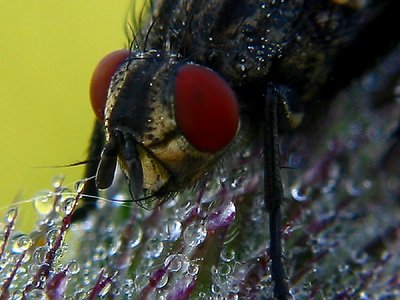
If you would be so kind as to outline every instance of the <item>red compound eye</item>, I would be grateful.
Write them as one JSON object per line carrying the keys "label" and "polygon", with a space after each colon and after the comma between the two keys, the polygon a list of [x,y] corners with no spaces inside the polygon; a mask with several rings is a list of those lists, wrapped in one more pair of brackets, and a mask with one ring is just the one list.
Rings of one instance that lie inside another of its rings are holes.
{"label": "red compound eye", "polygon": [[92,108],[98,120],[103,121],[104,119],[104,112],[105,106],[107,99],[107,95],[111,79],[114,74],[122,62],[129,57],[129,51],[124,49],[112,52],[106,56],[99,62],[94,71],[91,79],[90,88],[90,96]]}
{"label": "red compound eye", "polygon": [[184,133],[188,141],[198,150],[212,153],[221,150],[231,142],[236,134],[239,122],[239,111],[236,98],[230,87],[223,78],[211,70],[201,66],[188,64],[179,69],[176,76],[175,89],[175,111],[176,121]]}

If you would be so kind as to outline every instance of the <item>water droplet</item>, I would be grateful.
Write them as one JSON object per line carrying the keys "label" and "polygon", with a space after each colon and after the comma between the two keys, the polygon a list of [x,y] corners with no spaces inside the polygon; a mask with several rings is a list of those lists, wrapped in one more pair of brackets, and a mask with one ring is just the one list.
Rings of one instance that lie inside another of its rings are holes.
{"label": "water droplet", "polygon": [[15,300],[25,300],[26,298],[26,294],[25,296],[23,292],[16,291],[18,292],[16,292],[11,296],[13,296],[12,299]]}
{"label": "water droplet", "polygon": [[311,282],[308,281],[304,283],[302,287],[303,290],[307,293],[308,293],[312,290],[313,286]]}
{"label": "water droplet", "polygon": [[106,296],[109,291],[110,291],[111,287],[111,282],[107,282],[102,289],[98,294],[99,297],[103,297]]}
{"label": "water droplet", "polygon": [[54,205],[54,197],[52,192],[48,191],[41,191],[35,195],[33,203],[34,207],[40,215],[47,215],[51,212],[53,211]]}
{"label": "water droplet", "polygon": [[236,208],[233,202],[232,203],[231,201],[226,204],[221,205],[218,209],[211,213],[208,219],[207,224],[207,230],[212,231],[218,230],[220,228],[226,227],[230,225],[234,221],[236,214]]}
{"label": "water droplet", "polygon": [[368,254],[366,252],[359,250],[360,251],[355,251],[351,253],[351,256],[354,262],[358,264],[363,265],[367,263],[368,259]]}
{"label": "water droplet", "polygon": [[199,267],[198,264],[192,263],[190,263],[188,269],[187,268],[187,273],[192,276],[193,276],[197,275],[199,271]]}
{"label": "water droplet", "polygon": [[[240,289],[240,288],[239,284],[235,283],[233,283],[230,288],[230,293],[235,294],[239,293]],[[237,296],[236,294],[235,296]],[[238,297],[237,299],[239,299]]]}
{"label": "water droplet", "polygon": [[369,294],[365,291],[361,291],[359,296],[360,298],[358,299],[363,300],[367,300],[374,299],[372,295]]}
{"label": "water droplet", "polygon": [[6,223],[10,224],[10,223],[14,222],[18,214],[18,208],[16,207],[11,207],[7,212],[5,218]]}
{"label": "water droplet", "polygon": [[65,214],[66,215],[70,215],[75,206],[76,201],[75,197],[68,196],[66,197],[61,197],[60,202],[60,206],[62,210]]}
{"label": "water droplet", "polygon": [[49,250],[49,247],[45,246],[41,246],[43,247],[38,247],[34,252],[34,260],[37,265],[39,265],[43,263],[45,259],[46,255]]}
{"label": "water droplet", "polygon": [[102,261],[107,259],[108,254],[108,250],[102,245],[98,245],[95,250],[95,252],[93,256],[93,260],[96,261]]}
{"label": "water droplet", "polygon": [[182,266],[183,262],[181,258],[182,255],[178,255],[172,254],[174,255],[169,255],[165,260],[164,265],[167,266],[168,264],[168,270],[171,272],[176,272],[180,270]]}
{"label": "water droplet", "polygon": [[164,227],[164,239],[171,242],[175,241],[180,237],[182,228],[181,224],[178,220],[172,219],[170,219]]}
{"label": "water droplet", "polygon": [[218,270],[219,275],[226,276],[230,274],[232,270],[230,266],[229,265],[225,263],[221,263],[218,267],[219,272]]}
{"label": "water droplet", "polygon": [[144,274],[141,274],[136,276],[134,281],[135,285],[135,287],[137,290],[141,290],[147,285],[149,278],[148,280],[148,275]]}
{"label": "water droplet", "polygon": [[19,254],[20,254],[28,250],[33,244],[33,242],[29,236],[25,235],[20,235],[20,236],[13,238],[11,251],[14,253]]}
{"label": "water droplet", "polygon": [[75,274],[79,273],[80,269],[80,266],[78,262],[74,260],[72,260],[68,265],[67,270],[67,274],[71,275],[75,275]]}
{"label": "water droplet", "polygon": [[214,264],[211,268],[211,273],[214,275],[218,275],[219,274],[219,270]]}
{"label": "water droplet", "polygon": [[304,202],[308,200],[309,200],[310,193],[310,189],[302,187],[298,185],[291,189],[291,194],[294,199],[299,202]]}
{"label": "water droplet", "polygon": [[211,290],[212,293],[217,295],[220,294],[221,290],[221,286],[218,284],[214,283],[213,285],[212,283]]}
{"label": "water droplet", "polygon": [[325,250],[325,240],[321,238],[310,238],[309,242],[308,242],[311,246],[311,248],[312,252],[318,254]]}
{"label": "water droplet", "polygon": [[54,189],[59,189],[61,188],[65,178],[65,176],[60,174],[61,175],[57,175],[52,178],[51,186],[52,185]]}
{"label": "water droplet", "polygon": [[161,241],[153,240],[147,244],[147,251],[145,256],[148,258],[159,258],[164,248],[164,244]]}
{"label": "water droplet", "polygon": [[75,184],[74,188],[77,193],[81,193],[83,190],[86,184],[86,180],[79,180],[81,181],[77,181]]}
{"label": "water droplet", "polygon": [[129,245],[131,249],[132,249],[138,246],[140,243],[142,239],[143,235],[143,231],[141,227],[137,225],[133,231],[131,238],[130,243]]}
{"label": "water droplet", "polygon": [[189,247],[195,247],[201,244],[205,239],[207,235],[206,228],[202,225],[197,224],[193,223],[188,226],[184,232],[183,236],[185,241]]}
{"label": "water droplet", "polygon": [[52,228],[54,229],[51,229],[47,232],[46,237],[47,241],[47,245],[51,246],[56,240],[60,234],[60,230],[56,228]]}
{"label": "water droplet", "polygon": [[47,300],[49,299],[46,294],[44,290],[40,289],[35,289],[30,292],[26,294],[26,298],[32,300]]}
{"label": "water droplet", "polygon": [[235,257],[235,251],[232,249],[224,248],[222,251],[220,256],[221,258],[224,262],[228,262],[232,261]]}
{"label": "water droplet", "polygon": [[134,283],[132,279],[126,279],[121,286],[121,291],[126,294],[131,292],[134,288]]}
{"label": "water droplet", "polygon": [[254,222],[260,221],[264,216],[264,210],[262,209],[256,209],[254,210],[253,210],[250,216],[251,220]]}
{"label": "water droplet", "polygon": [[350,266],[347,264],[339,264],[338,267],[339,272],[344,273],[348,273],[346,272],[350,271]]}
{"label": "water droplet", "polygon": [[367,190],[371,188],[372,184],[371,181],[367,180],[362,180],[362,181],[355,179],[350,179],[346,180],[346,190],[351,196],[358,197],[363,195]]}
{"label": "water droplet", "polygon": [[163,288],[168,282],[169,278],[167,273],[165,273],[162,277],[157,283],[156,287],[159,288]]}

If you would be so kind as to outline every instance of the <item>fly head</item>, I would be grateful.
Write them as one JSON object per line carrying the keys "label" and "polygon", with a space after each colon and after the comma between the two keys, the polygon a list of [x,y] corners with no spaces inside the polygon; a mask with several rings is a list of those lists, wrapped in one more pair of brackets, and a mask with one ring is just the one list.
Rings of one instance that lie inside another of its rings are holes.
{"label": "fly head", "polygon": [[[109,71],[112,76],[107,95],[103,92],[99,99],[92,95],[92,104],[99,121],[103,123],[105,135],[105,145],[102,152],[96,175],[96,184],[99,189],[106,189],[112,185],[115,171],[118,162],[129,183],[130,192],[135,199],[151,195],[162,197],[193,185],[198,182],[201,178],[229,147],[237,134],[239,127],[239,110],[235,94],[225,80],[212,70],[190,62],[182,61],[175,55],[159,51],[137,52],[124,51],[122,55],[117,55],[114,62],[104,64],[113,71]],[[98,67],[95,72],[102,74],[107,73]],[[101,90],[97,85],[92,83],[92,90]]]}

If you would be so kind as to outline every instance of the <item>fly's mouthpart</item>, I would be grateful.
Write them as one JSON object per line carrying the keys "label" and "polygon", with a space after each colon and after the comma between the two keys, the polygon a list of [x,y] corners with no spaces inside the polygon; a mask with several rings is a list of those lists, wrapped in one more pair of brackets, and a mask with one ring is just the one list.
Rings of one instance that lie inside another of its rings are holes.
{"label": "fly's mouthpart", "polygon": [[118,152],[118,146],[117,142],[116,137],[111,137],[107,143],[104,147],[102,151],[96,174],[96,180],[95,178],[97,188],[101,189],[105,189],[111,186],[113,181],[116,168]]}
{"label": "fly's mouthpart", "polygon": [[98,167],[96,177],[96,186],[100,189],[107,189],[112,185],[116,168],[117,160],[128,181],[130,193],[134,200],[143,198],[145,191],[156,192],[160,190],[163,186],[167,184],[171,177],[170,173],[156,157],[143,145],[138,142],[130,130],[125,128],[116,128],[111,131],[108,141],[103,149]]}
{"label": "fly's mouthpart", "polygon": [[120,152],[121,159],[124,163],[123,171],[124,171],[128,179],[129,185],[129,189],[133,199],[137,199],[141,197],[143,192],[143,173],[141,161],[138,153],[137,146],[137,142],[132,135],[125,134],[122,142],[121,153]]}

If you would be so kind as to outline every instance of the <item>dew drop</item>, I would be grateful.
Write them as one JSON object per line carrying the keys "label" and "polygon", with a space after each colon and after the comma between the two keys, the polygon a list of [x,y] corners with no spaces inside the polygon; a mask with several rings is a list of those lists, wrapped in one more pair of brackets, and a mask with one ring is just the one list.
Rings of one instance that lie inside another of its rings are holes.
{"label": "dew drop", "polygon": [[355,251],[351,253],[351,256],[354,262],[361,265],[365,265],[367,263],[368,259],[369,258],[367,253],[363,251],[359,250],[360,251]]}
{"label": "dew drop", "polygon": [[172,242],[177,240],[180,237],[182,229],[181,223],[177,220],[172,219],[167,222],[167,223],[164,227],[164,236],[165,240],[170,241]]}
{"label": "dew drop", "polygon": [[202,225],[195,224],[193,223],[188,226],[184,232],[183,236],[185,241],[189,247],[195,247],[201,244],[205,239],[207,235],[206,228]]}
{"label": "dew drop", "polygon": [[291,194],[294,199],[299,202],[304,202],[308,200],[309,200],[310,192],[310,190],[306,188],[302,187],[301,187],[298,185],[291,189]]}
{"label": "dew drop", "polygon": [[253,210],[250,216],[250,217],[253,222],[257,222],[261,220],[264,215],[264,210],[260,209],[255,209],[257,210]]}
{"label": "dew drop", "polygon": [[15,300],[24,300],[26,299],[26,295],[22,292],[17,291],[17,292],[14,293],[12,299]]}
{"label": "dew drop", "polygon": [[14,222],[18,214],[18,208],[14,207],[11,207],[7,212],[5,218],[6,223],[10,224],[10,223]]}
{"label": "dew drop", "polygon": [[162,288],[167,285],[169,278],[167,273],[165,273],[162,277],[157,283],[156,287],[158,288]]}
{"label": "dew drop", "polygon": [[239,285],[234,283],[235,284],[232,284],[230,288],[230,291],[232,294],[237,294],[235,295],[236,297],[238,292],[239,294],[240,288],[240,286]]}
{"label": "dew drop", "polygon": [[60,233],[60,230],[56,228],[52,228],[54,229],[49,230],[46,235],[47,243],[47,245],[51,246],[55,242],[58,237]]}
{"label": "dew drop", "polygon": [[371,188],[372,185],[370,180],[364,180],[360,181],[356,179],[350,179],[346,181],[346,190],[351,196],[358,197],[363,195],[367,190]]}
{"label": "dew drop", "polygon": [[54,205],[54,200],[53,193],[49,191],[41,191],[35,195],[33,203],[34,207],[40,215],[47,215],[51,212],[53,211]]}
{"label": "dew drop", "polygon": [[38,247],[34,252],[34,260],[37,265],[39,265],[43,263],[45,259],[46,255],[49,250],[49,247],[45,246],[41,246],[43,247]]}
{"label": "dew drop", "polygon": [[183,263],[182,259],[182,255],[178,255],[172,254],[174,255],[169,255],[165,260],[165,261],[164,265],[167,266],[168,264],[168,270],[171,272],[175,272],[179,271],[182,267]]}
{"label": "dew drop", "polygon": [[311,246],[311,248],[312,252],[318,254],[322,252],[324,248],[323,249],[324,241],[325,240],[316,238],[311,238],[309,242],[308,242]]}
{"label": "dew drop", "polygon": [[60,200],[60,206],[62,210],[65,214],[66,215],[70,215],[72,212],[75,206],[76,200],[74,197],[66,196],[68,197],[62,197]]}
{"label": "dew drop", "polygon": [[192,276],[193,276],[197,275],[199,271],[199,267],[198,265],[194,263],[190,263],[188,269],[187,268],[187,273]]}
{"label": "dew drop", "polygon": [[79,273],[80,269],[80,266],[78,262],[74,260],[72,260],[69,264],[67,268],[67,274],[70,275],[74,275],[78,273]]}
{"label": "dew drop", "polygon": [[219,275],[219,270],[214,264],[211,268],[211,273],[214,275]]}
{"label": "dew drop", "polygon": [[111,287],[111,282],[107,282],[102,289],[98,294],[99,297],[103,297],[106,296],[109,291],[110,291]]}
{"label": "dew drop", "polygon": [[161,241],[153,240],[148,243],[147,248],[146,257],[149,258],[159,258],[164,248],[164,244]]}
{"label": "dew drop", "polygon": [[346,273],[350,271],[350,266],[347,264],[339,264],[338,267],[339,272],[344,273]]}
{"label": "dew drop", "polygon": [[86,291],[83,289],[78,289],[73,292],[73,297],[72,297],[68,300],[82,299],[86,299],[87,297]]}
{"label": "dew drop", "polygon": [[137,290],[141,290],[147,285],[148,281],[148,276],[145,274],[141,274],[136,276],[134,281],[135,287]]}
{"label": "dew drop", "polygon": [[11,250],[13,253],[20,254],[28,250],[33,244],[33,242],[29,236],[25,235],[21,235],[13,239],[12,246]]}
{"label": "dew drop", "polygon": [[222,261],[227,262],[228,262],[232,261],[235,257],[235,251],[232,249],[224,248],[221,253],[220,258],[221,256]]}
{"label": "dew drop", "polygon": [[129,245],[131,249],[132,249],[138,246],[140,243],[143,237],[143,231],[140,226],[136,226],[135,230],[133,231]]}
{"label": "dew drop", "polygon": [[79,180],[81,181],[77,181],[74,186],[74,188],[77,193],[81,193],[83,190],[85,186],[86,182],[86,180]]}
{"label": "dew drop", "polygon": [[30,292],[26,294],[26,298],[32,300],[47,300],[49,299],[46,294],[44,290],[40,289],[35,289]]}
{"label": "dew drop", "polygon": [[102,261],[107,259],[108,253],[107,249],[102,245],[100,245],[96,247],[95,252],[93,256],[93,260],[96,261]]}
{"label": "dew drop", "polygon": [[51,183],[52,187],[56,189],[60,189],[62,187],[65,177],[66,176],[59,174],[61,175],[57,175],[53,177]]}
{"label": "dew drop", "polygon": [[312,289],[313,286],[311,282],[308,281],[304,283],[302,287],[303,291],[306,291],[304,292],[309,293]]}
{"label": "dew drop", "polygon": [[214,283],[213,285],[212,283],[211,290],[212,293],[217,295],[220,294],[221,290],[221,286],[218,284]]}
{"label": "dew drop", "polygon": [[361,291],[359,296],[360,298],[358,299],[362,300],[366,300],[375,299],[371,296],[373,295],[370,295],[364,291]]}
{"label": "dew drop", "polygon": [[223,276],[226,276],[230,274],[232,270],[230,266],[229,265],[225,263],[221,263],[218,268],[219,269],[218,273]]}
{"label": "dew drop", "polygon": [[122,285],[121,284],[121,288],[122,292],[126,294],[130,292],[134,289],[134,283],[132,279],[126,279]]}

